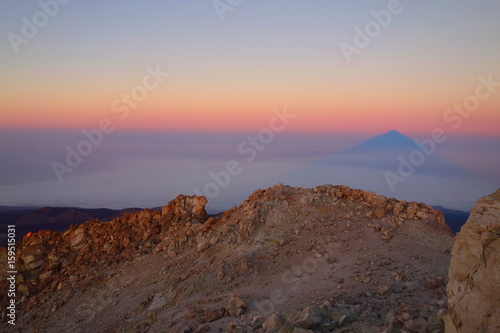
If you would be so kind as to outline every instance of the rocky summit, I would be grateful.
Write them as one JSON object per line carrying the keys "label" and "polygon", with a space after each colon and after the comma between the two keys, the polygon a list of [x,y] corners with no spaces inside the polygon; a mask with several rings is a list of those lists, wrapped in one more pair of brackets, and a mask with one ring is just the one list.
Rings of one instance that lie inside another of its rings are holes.
{"label": "rocky summit", "polygon": [[[205,208],[207,201],[204,197],[179,196],[158,211],[148,210],[127,214],[108,222],[91,220],[60,233],[42,231],[23,238],[17,245],[17,322],[15,327],[8,326],[5,309],[2,316],[4,329],[22,332],[194,332],[440,332],[444,331],[443,319],[448,313],[446,290],[453,237],[440,212],[423,203],[401,201],[345,186],[324,185],[311,189],[292,187],[279,184],[265,190],[258,190],[240,205],[216,216],[208,217]],[[472,249],[486,244],[490,239],[485,230]],[[1,266],[6,267],[7,251],[2,247],[0,257]],[[1,282],[2,291],[7,289],[5,276]],[[479,219],[477,229],[488,227]],[[7,300],[1,296],[2,309],[6,308]],[[459,308],[452,313],[451,318],[458,318]]]}

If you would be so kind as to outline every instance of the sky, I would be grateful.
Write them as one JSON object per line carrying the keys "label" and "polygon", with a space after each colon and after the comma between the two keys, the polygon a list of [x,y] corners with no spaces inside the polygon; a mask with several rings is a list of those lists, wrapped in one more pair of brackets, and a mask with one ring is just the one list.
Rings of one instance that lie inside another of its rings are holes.
{"label": "sky", "polygon": [[[121,124],[120,128],[134,130],[189,130],[234,131],[259,129],[273,108],[286,106],[302,117],[290,130],[308,132],[353,131],[379,133],[396,128],[404,132],[427,132],[439,122],[445,110],[474,92],[478,76],[492,74],[500,80],[500,44],[498,40],[500,3],[496,1],[399,1],[398,14],[391,14],[390,22],[348,63],[339,44],[344,42],[354,46],[355,28],[364,29],[374,18],[370,11],[387,10],[390,1],[244,1],[222,14],[222,22],[212,1],[107,1],[70,1],[59,8],[27,43],[12,43],[8,36],[10,32],[22,37],[23,17],[32,23],[40,21],[41,3],[55,3],[48,1],[3,1],[0,5],[0,72],[1,128],[76,129],[96,126],[103,117],[117,118],[111,104],[123,94],[129,94],[147,73],[146,66],[170,73]],[[479,134],[498,134],[494,120],[499,120],[500,93],[482,103],[480,110],[458,133]]]}
{"label": "sky", "polygon": [[[373,136],[395,129],[411,137],[429,137],[436,128],[441,128],[452,138],[441,148],[447,156],[491,178],[499,175],[494,170],[498,158],[500,111],[500,46],[498,42],[500,2],[483,0],[327,1],[286,0],[148,1],[39,1],[0,1],[0,145],[2,185],[23,186],[56,180],[50,162],[62,162],[66,155],[65,146],[75,147],[84,138],[82,131],[101,130],[105,139],[71,176],[102,172],[122,164],[117,160],[129,154],[124,147],[135,147],[144,154],[166,154],[173,158],[215,159],[225,149],[235,153],[237,145],[249,135],[270,126],[279,109],[294,115],[281,133],[290,139],[273,149],[268,148],[265,156],[276,157],[338,151]],[[13,188],[4,188],[0,204],[29,203],[32,199],[28,187],[16,188],[16,201],[5,192]],[[155,140],[159,134],[167,144],[163,151]],[[53,203],[71,203],[59,200],[55,193]],[[155,148],[147,149],[151,140],[156,143]],[[73,201],[85,205],[84,199]]]}

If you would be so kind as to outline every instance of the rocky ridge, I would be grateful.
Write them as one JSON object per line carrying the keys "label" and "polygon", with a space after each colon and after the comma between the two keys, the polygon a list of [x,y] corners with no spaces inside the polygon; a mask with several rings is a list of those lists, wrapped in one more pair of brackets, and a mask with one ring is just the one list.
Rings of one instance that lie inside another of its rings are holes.
{"label": "rocky ridge", "polygon": [[[160,211],[147,210],[126,215],[109,222],[92,220],[61,233],[43,231],[25,238],[17,245],[19,325],[23,332],[112,332],[309,332],[350,331],[375,332],[440,332],[444,328],[441,319],[446,312],[445,288],[450,249],[453,239],[441,213],[422,203],[400,201],[349,187],[325,185],[313,189],[295,188],[278,184],[269,189],[256,191],[242,204],[216,217],[208,217],[204,208],[208,200],[202,197],[179,196]],[[2,249],[0,263],[5,266],[6,252]]]}

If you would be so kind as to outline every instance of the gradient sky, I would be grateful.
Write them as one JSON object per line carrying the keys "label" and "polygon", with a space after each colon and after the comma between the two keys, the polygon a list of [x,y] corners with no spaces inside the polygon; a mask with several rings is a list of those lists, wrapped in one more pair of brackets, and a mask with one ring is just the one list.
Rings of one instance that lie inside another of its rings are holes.
{"label": "gradient sky", "polygon": [[[369,12],[386,9],[389,1],[310,1],[302,0],[254,1],[244,0],[221,21],[211,1],[72,1],[60,7],[59,12],[15,53],[8,38],[9,33],[21,34],[24,16],[31,22],[41,7],[37,1],[0,1],[0,129],[94,129],[102,118],[111,118],[120,129],[140,130],[249,131],[261,128],[269,122],[272,109],[286,107],[298,117],[288,130],[300,132],[349,132],[380,133],[394,129],[407,133],[430,133],[433,128],[447,126],[442,119],[444,111],[473,93],[478,83],[477,77],[491,75],[500,82],[500,45],[498,35],[500,28],[500,2],[496,0],[400,1],[402,11],[364,48],[347,63],[339,45],[343,42],[353,44],[355,27],[364,28],[373,18]],[[112,102],[142,82],[147,66],[158,66],[170,75],[123,121],[111,110]],[[500,93],[494,93],[453,133],[479,135],[498,135]]]}

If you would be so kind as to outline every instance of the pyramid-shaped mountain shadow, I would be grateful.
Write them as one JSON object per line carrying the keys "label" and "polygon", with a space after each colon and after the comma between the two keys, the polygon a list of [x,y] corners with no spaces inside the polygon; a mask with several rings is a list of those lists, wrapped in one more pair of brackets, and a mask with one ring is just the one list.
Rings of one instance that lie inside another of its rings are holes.
{"label": "pyramid-shaped mountain shadow", "polygon": [[[328,155],[311,163],[297,168],[294,172],[282,175],[280,182],[296,186],[312,187],[323,184],[339,184],[372,191],[391,197],[413,201],[425,202],[431,205],[440,205],[448,208],[464,210],[469,210],[477,199],[495,190],[496,185],[484,180],[479,176],[442,156],[436,150],[431,154],[425,154],[416,142],[404,135],[396,131],[391,131],[356,145],[343,151]],[[387,178],[387,172],[396,177],[400,175],[399,170],[403,158],[409,163],[409,157],[412,153],[420,156],[425,156],[423,163],[415,167],[410,175],[404,175],[401,182],[397,182],[391,186]]]}
{"label": "pyramid-shaped mountain shadow", "polygon": [[[432,147],[428,144],[423,147],[413,140],[397,131],[394,130],[360,143],[343,151],[329,155],[315,162],[318,165],[333,165],[359,167],[374,168],[385,170],[396,173],[403,159],[415,167],[415,174],[428,175],[443,177],[462,177],[468,179],[478,179],[477,175],[439,154],[439,144],[433,143],[437,146]],[[409,158],[413,155],[413,159]]]}

